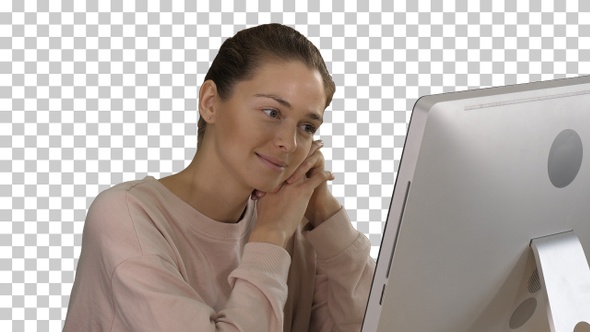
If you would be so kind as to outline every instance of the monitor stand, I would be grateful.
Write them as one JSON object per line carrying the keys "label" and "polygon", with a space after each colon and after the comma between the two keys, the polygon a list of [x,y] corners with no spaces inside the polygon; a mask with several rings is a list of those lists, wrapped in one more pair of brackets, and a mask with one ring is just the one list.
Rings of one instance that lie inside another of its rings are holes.
{"label": "monitor stand", "polygon": [[533,239],[530,244],[535,256],[542,286],[547,297],[547,311],[548,319],[552,332],[590,332],[590,269],[582,246],[578,238],[572,230],[566,232]]}

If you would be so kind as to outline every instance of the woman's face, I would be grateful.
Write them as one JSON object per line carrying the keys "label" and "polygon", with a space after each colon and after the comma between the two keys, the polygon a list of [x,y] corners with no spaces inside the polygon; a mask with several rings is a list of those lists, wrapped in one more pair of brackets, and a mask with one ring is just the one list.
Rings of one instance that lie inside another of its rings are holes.
{"label": "woman's face", "polygon": [[212,130],[214,148],[223,168],[227,168],[228,174],[236,178],[240,185],[248,189],[256,189],[267,192],[273,191],[292,174],[308,155],[313,141],[314,133],[322,123],[326,99],[322,79],[319,72],[310,69],[300,61],[275,61],[267,61],[255,71],[252,78],[235,84],[230,98],[223,100],[216,98],[213,126],[208,126],[207,132]]}

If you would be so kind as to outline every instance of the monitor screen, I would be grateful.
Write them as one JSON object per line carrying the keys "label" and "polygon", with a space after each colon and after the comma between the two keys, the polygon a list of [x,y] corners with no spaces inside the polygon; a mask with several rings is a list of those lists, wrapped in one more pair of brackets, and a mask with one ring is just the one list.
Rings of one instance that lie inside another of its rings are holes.
{"label": "monitor screen", "polygon": [[[552,318],[566,315],[555,311],[577,311],[555,306],[551,312],[547,289],[551,273],[565,269],[554,265],[541,267],[530,241],[568,233],[582,259],[572,263],[563,260],[564,264],[581,268],[580,275],[572,277],[575,285],[558,285],[552,288],[559,291],[571,286],[571,294],[580,294],[579,310],[590,322],[590,278],[587,273],[590,250],[590,76],[420,97],[414,107],[381,245],[371,292],[362,331],[556,331]],[[544,257],[573,257],[562,245]],[[580,331],[590,326],[580,322],[575,330]]]}

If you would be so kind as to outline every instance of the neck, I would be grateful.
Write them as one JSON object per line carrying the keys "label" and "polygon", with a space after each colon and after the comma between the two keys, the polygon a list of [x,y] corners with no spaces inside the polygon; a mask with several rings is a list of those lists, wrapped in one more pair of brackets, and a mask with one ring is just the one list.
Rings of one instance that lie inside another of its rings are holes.
{"label": "neck", "polygon": [[213,162],[212,157],[207,154],[205,149],[202,150],[196,154],[192,162],[187,168],[180,172],[160,180],[166,187],[183,200],[200,212],[210,218],[221,222],[234,223],[240,220],[247,205],[252,189],[239,185],[233,178],[223,167],[219,167],[219,163]]}

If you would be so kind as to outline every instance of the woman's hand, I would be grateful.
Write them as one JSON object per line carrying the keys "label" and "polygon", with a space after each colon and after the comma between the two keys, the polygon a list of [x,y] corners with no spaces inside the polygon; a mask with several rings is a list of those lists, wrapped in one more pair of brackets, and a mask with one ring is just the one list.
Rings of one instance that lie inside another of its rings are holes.
{"label": "woman's hand", "polygon": [[[319,140],[313,142],[309,152],[306,158],[302,163],[295,171],[290,178],[286,180],[287,183],[291,183],[295,180],[305,175],[316,165],[318,161],[316,153],[323,145],[323,141]],[[261,198],[265,196],[266,192],[254,190],[251,195],[251,199],[256,200]],[[320,167],[323,169],[323,157],[320,153],[321,161],[321,165],[317,165]],[[282,187],[278,187],[275,192],[279,190]],[[314,159],[316,161],[311,161],[310,158]]]}
{"label": "woman's hand", "polygon": [[257,221],[249,239],[250,242],[264,242],[276,244],[280,246],[285,247],[300,223],[317,188],[329,180],[333,179],[333,175],[329,172],[322,170],[316,170],[311,174],[294,179],[288,182],[284,182],[280,189],[272,193],[265,193],[262,197],[258,198]]}
{"label": "woman's hand", "polygon": [[[323,146],[323,142],[315,140],[307,157],[290,178],[286,180],[280,188],[273,193],[266,193],[255,190],[252,195],[252,199],[259,200],[258,207],[258,219],[257,226],[250,237],[250,241],[260,241],[277,243],[288,240],[292,235],[304,215],[311,223],[315,227],[336,213],[341,207],[339,203],[330,192],[326,181],[335,179],[332,174],[324,170],[325,161],[319,149]],[[270,240],[261,239],[255,232],[258,224],[267,234],[263,237],[270,236]],[[276,224],[271,221],[277,219]],[[268,221],[263,220],[268,217]]]}
{"label": "woman's hand", "polygon": [[[305,216],[315,228],[336,213],[341,208],[340,204],[331,193],[328,188],[327,181],[323,181],[315,190],[309,201]],[[323,145],[323,141],[315,141],[308,156],[291,177],[285,183],[293,183],[301,178],[310,177],[319,172],[324,172],[325,164],[325,160],[320,150]],[[333,176],[328,180],[334,180]]]}

